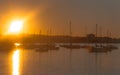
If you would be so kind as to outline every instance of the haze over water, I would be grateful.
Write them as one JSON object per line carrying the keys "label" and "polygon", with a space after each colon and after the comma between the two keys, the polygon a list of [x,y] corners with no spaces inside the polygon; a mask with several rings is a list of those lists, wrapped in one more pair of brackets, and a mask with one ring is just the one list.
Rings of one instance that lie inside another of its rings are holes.
{"label": "haze over water", "polygon": [[[120,50],[118,49],[119,50],[114,50],[110,52],[106,53],[97,53],[97,55],[96,57],[96,53],[89,53],[88,50],[84,49],[73,49],[72,51],[68,49],[62,48],[59,49],[61,50],[51,50],[47,52],[37,52],[34,50],[22,50],[14,52],[9,52],[11,53],[5,52],[0,52],[0,63],[1,61],[0,67],[1,65],[0,71],[0,75],[119,75],[120,73],[119,68],[120,70],[120,63],[119,59],[120,55],[119,56]],[[19,58],[15,60],[12,60],[12,57],[16,55],[16,54],[18,55],[14,58]],[[13,65],[12,67],[13,63],[19,63],[14,66]],[[120,47],[120,45],[118,44],[115,45]],[[13,72],[13,68],[15,69]],[[19,56],[20,58],[17,57]],[[19,61],[21,62],[16,62]]]}
{"label": "haze over water", "polygon": [[[120,15],[120,1],[118,0],[81,0],[0,0],[0,75],[120,75],[120,59],[119,61],[120,53],[120,28],[120,21],[119,23]],[[85,43],[84,45],[80,43]],[[80,45],[73,44],[75,43]]]}

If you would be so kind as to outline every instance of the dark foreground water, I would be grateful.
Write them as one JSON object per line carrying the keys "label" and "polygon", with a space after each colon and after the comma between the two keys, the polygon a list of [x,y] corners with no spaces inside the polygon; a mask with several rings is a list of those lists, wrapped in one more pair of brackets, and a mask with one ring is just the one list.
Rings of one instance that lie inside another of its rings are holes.
{"label": "dark foreground water", "polygon": [[[63,48],[60,48],[60,50],[53,50],[46,52],[37,52],[34,50],[27,50],[21,49],[19,52],[20,56],[21,57],[17,58],[17,55],[15,59],[13,59],[14,52],[0,52],[0,75],[120,75],[120,45],[118,44],[115,45],[119,47],[119,49],[118,50],[114,50],[110,52],[106,53],[89,53],[88,50],[84,49],[75,49],[71,50]],[[15,62],[18,64],[14,64],[16,66],[14,69],[15,69],[13,72],[13,64]],[[19,62],[16,61],[20,60],[19,61]]]}

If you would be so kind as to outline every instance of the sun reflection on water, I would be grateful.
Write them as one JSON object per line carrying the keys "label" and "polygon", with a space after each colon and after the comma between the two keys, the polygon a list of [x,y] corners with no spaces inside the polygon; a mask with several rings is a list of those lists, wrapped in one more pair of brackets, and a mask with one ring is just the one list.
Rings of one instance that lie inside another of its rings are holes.
{"label": "sun reflection on water", "polygon": [[18,49],[15,51],[14,52],[12,58],[12,63],[13,61],[12,65],[13,71],[12,70],[13,74],[11,75],[19,75],[19,69],[20,65],[19,67],[20,63],[20,50]]}

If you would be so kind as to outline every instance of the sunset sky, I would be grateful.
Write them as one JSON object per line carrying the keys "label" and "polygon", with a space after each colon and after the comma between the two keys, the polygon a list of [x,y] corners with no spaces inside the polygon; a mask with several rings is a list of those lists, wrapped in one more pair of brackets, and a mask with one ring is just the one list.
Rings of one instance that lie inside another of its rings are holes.
{"label": "sunset sky", "polygon": [[25,32],[27,33],[31,31],[32,32],[39,32],[39,30],[42,30],[43,33],[46,33],[48,29],[52,28],[52,33],[58,35],[65,34],[65,35],[69,33],[69,27],[68,23],[70,19],[72,22],[72,29],[73,35],[82,36],[83,36],[87,33],[95,33],[95,24],[97,24],[101,26],[102,28],[103,34],[106,35],[108,30],[112,33],[112,37],[120,37],[120,8],[119,10],[120,4],[120,0],[0,0],[0,17],[1,15],[0,22],[1,28],[3,28],[3,30],[7,30],[8,25],[11,20],[17,18],[29,18],[26,22],[24,28]]}

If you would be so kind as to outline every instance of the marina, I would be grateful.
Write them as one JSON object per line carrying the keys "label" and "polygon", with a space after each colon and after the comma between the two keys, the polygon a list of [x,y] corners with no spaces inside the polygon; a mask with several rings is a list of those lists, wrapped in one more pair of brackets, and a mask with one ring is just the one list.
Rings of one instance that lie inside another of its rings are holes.
{"label": "marina", "polygon": [[120,21],[119,23],[120,15],[120,0],[0,0],[0,75],[120,75],[120,59],[119,61],[120,55]]}
{"label": "marina", "polygon": [[[97,73],[97,75],[103,75],[120,74],[119,70],[116,69],[118,69],[120,64],[119,65],[118,57],[119,59],[119,54],[120,50],[114,50],[110,52],[103,52],[90,53],[87,49],[83,48],[78,50],[79,49],[74,49],[70,50],[65,48],[60,47],[60,49],[58,50],[39,51],[37,52],[35,49],[29,50],[22,49],[19,51],[20,55],[19,61],[20,61],[18,65],[20,66],[19,69],[19,75],[41,75],[54,75],[52,74],[59,75],[71,75],[69,74],[76,75],[92,75],[96,75],[96,71]],[[5,53],[7,52],[0,52],[0,56],[3,58],[0,58],[1,62],[0,67],[1,65],[0,74],[3,75],[12,75],[11,69],[13,68],[9,66],[13,65],[12,64],[11,62],[12,62],[11,58],[10,58],[13,53],[11,52]],[[120,45],[118,44],[113,44],[119,47],[120,49]],[[97,57],[96,58],[96,53],[97,53]],[[96,70],[97,68],[97,71]]]}

